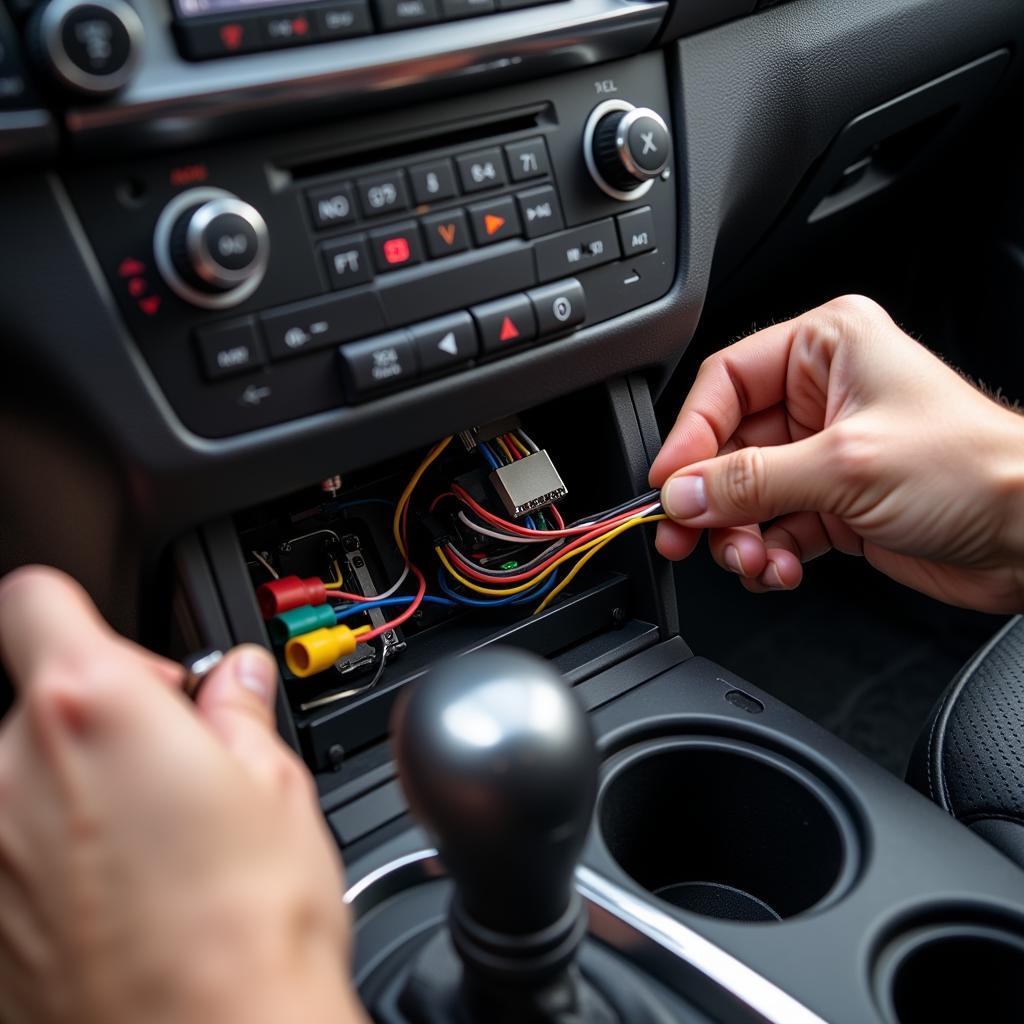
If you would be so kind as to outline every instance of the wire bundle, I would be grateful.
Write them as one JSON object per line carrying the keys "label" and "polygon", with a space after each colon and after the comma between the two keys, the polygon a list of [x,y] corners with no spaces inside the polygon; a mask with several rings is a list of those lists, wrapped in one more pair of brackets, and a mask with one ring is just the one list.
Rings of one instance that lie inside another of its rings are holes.
{"label": "wire bundle", "polygon": [[[328,598],[342,603],[332,606],[335,629],[323,631],[338,634],[337,643],[369,644],[405,623],[424,603],[489,608],[539,601],[532,614],[540,614],[572,581],[586,564],[612,540],[637,526],[664,519],[657,491],[650,491],[602,513],[567,524],[553,504],[518,523],[507,520],[485,508],[456,480],[428,505],[431,512],[446,500],[460,503],[456,521],[478,539],[480,546],[493,548],[495,539],[503,544],[490,558],[480,553],[475,558],[447,535],[436,540],[434,550],[439,562],[438,583],[443,597],[427,593],[426,577],[410,558],[408,538],[409,506],[414,493],[429,469],[449,446],[453,437],[447,437],[431,448],[409,480],[396,503],[392,520],[392,536],[405,566],[397,579],[385,592],[371,597],[342,591],[343,574],[336,560],[333,564],[335,579],[329,582],[316,581]],[[517,429],[476,445],[488,466],[494,470],[540,451],[524,431]],[[399,614],[375,627],[365,625],[351,631],[341,625],[345,620],[377,608],[388,608],[406,606]],[[414,595],[397,593],[411,575],[417,583]],[[575,563],[559,583],[559,571],[571,562]],[[276,578],[277,574],[257,553],[257,557]],[[377,677],[386,657],[382,647]],[[331,615],[325,604],[321,609],[330,623]],[[533,553],[525,562],[521,553]]]}
{"label": "wire bundle", "polygon": [[[511,543],[545,545],[533,558],[512,568],[486,568],[478,564],[451,540],[435,546],[435,552],[445,572],[454,580],[471,591],[492,598],[509,599],[552,579],[559,567],[574,559],[579,559],[565,579],[548,591],[533,613],[539,614],[564,590],[585,564],[617,536],[639,525],[664,520],[657,491],[650,491],[597,516],[564,525],[554,506],[549,506],[559,525],[559,529],[536,529],[508,521],[487,510],[456,482],[451,489],[451,496],[466,506],[458,514],[459,521],[477,534]],[[541,596],[536,590],[532,596]]]}

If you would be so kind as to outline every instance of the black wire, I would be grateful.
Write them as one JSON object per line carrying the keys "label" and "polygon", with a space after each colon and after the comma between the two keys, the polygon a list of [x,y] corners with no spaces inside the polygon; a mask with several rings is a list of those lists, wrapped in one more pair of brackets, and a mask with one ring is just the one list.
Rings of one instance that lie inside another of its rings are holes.
{"label": "black wire", "polygon": [[643,494],[630,499],[596,516],[584,516],[567,525],[568,529],[584,523],[592,523],[596,524],[618,515],[625,513],[635,507],[639,508],[651,504],[658,499],[660,492],[656,489],[651,489]]}

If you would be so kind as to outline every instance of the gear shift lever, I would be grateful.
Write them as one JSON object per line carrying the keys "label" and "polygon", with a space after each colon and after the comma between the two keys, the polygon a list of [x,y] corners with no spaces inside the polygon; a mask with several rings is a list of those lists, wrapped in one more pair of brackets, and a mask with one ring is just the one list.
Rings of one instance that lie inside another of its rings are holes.
{"label": "gear shift lever", "polygon": [[437,839],[442,859],[456,887],[449,916],[451,939],[463,963],[462,1003],[472,1020],[548,1020],[566,1011],[566,999],[579,1001],[581,982],[569,968],[586,927],[583,908],[573,883],[574,870],[588,830],[596,796],[598,759],[588,719],[565,682],[547,661],[514,649],[489,649],[438,666],[400,702],[392,719],[393,741],[401,782],[413,812]]}

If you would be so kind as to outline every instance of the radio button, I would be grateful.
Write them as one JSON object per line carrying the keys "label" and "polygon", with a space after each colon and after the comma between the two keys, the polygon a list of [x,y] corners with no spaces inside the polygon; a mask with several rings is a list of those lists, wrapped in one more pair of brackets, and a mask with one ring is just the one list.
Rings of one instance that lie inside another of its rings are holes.
{"label": "radio button", "polygon": [[211,381],[258,369],[266,364],[266,359],[252,317],[202,328],[196,332],[196,344],[205,375]]}
{"label": "radio button", "polygon": [[650,207],[643,207],[617,217],[618,231],[622,247],[623,255],[627,257],[650,251],[656,247],[653,212]]}
{"label": "radio button", "polygon": [[322,248],[332,288],[341,289],[368,282],[372,279],[373,275],[366,238],[360,235],[328,242]]}
{"label": "radio button", "polygon": [[534,245],[539,279],[544,282],[604,264],[619,258],[620,250],[614,219],[609,218],[587,225],[570,229],[542,239]]}
{"label": "radio button", "polygon": [[447,20],[452,20],[489,14],[496,10],[496,0],[441,0],[443,17]]}
{"label": "radio button", "polygon": [[408,209],[410,204],[404,176],[400,169],[389,173],[376,175],[359,180],[357,186],[361,206],[366,216],[378,216]]}
{"label": "radio button", "polygon": [[512,180],[516,182],[544,176],[550,173],[550,167],[543,138],[536,138],[504,146],[511,173]]}
{"label": "radio button", "polygon": [[423,373],[452,369],[471,360],[478,354],[478,344],[476,330],[473,320],[467,312],[461,312],[412,326],[409,331],[417,350],[420,368]]}
{"label": "radio button", "polygon": [[177,23],[175,29],[185,56],[194,61],[252,52],[261,48],[261,42],[258,19],[248,16],[217,21],[204,21],[195,24]]}
{"label": "radio button", "polygon": [[468,227],[465,213],[461,210],[454,210],[427,216],[422,219],[428,252],[431,258],[435,259],[465,251],[469,248]]}
{"label": "radio button", "polygon": [[438,0],[376,0],[378,20],[383,30],[396,30],[433,23],[439,20]]}
{"label": "radio button", "polygon": [[347,182],[307,193],[307,199],[314,224],[318,229],[322,229],[346,224],[355,220],[356,214],[352,189]]}
{"label": "radio button", "polygon": [[504,197],[492,201],[479,203],[468,208],[475,238],[478,244],[486,245],[521,236],[522,230],[516,205],[512,197]]}
{"label": "radio button", "polygon": [[377,390],[407,383],[418,375],[415,347],[408,331],[400,330],[339,347],[338,354],[341,371],[347,394],[352,400]]}
{"label": "radio button", "polygon": [[314,16],[320,39],[327,40],[343,39],[372,33],[373,29],[368,0],[341,0],[327,6],[314,9]]}
{"label": "radio button", "polygon": [[291,13],[263,16],[259,19],[263,40],[268,47],[277,48],[311,42],[314,38],[314,27],[310,17],[305,11],[299,10]]}
{"label": "radio button", "polygon": [[339,343],[372,334],[384,328],[383,312],[376,296],[369,292],[342,296],[333,295],[297,303],[261,314],[260,319],[271,357],[274,361],[333,346]]}
{"label": "radio button", "polygon": [[535,313],[530,301],[525,294],[517,294],[473,307],[470,311],[478,327],[484,353],[489,354],[497,353],[533,340],[537,337],[537,326]]}
{"label": "radio button", "polygon": [[410,173],[414,198],[417,203],[425,204],[452,198],[458,194],[453,167],[450,160],[441,160],[412,167]]}
{"label": "radio button", "polygon": [[530,291],[528,295],[537,317],[540,336],[544,337],[568,331],[582,323],[585,318],[585,303],[583,287],[577,279],[569,279],[549,284]]}
{"label": "radio button", "polygon": [[542,186],[524,192],[518,193],[516,197],[527,238],[535,238],[563,228],[564,223],[556,191],[552,186]]}
{"label": "radio button", "polygon": [[507,179],[504,163],[500,148],[489,149],[458,157],[457,162],[461,181],[464,191],[471,193],[506,185]]}
{"label": "radio button", "polygon": [[377,269],[384,272],[424,262],[424,254],[417,223],[413,222],[405,222],[385,228],[378,229],[370,233],[370,242]]}

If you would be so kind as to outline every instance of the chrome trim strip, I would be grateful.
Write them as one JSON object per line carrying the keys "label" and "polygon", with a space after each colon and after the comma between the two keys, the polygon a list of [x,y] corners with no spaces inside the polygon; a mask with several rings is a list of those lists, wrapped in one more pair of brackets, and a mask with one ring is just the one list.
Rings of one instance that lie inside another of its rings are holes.
{"label": "chrome trim strip", "polygon": [[[668,952],[689,965],[771,1024],[827,1024],[827,1022],[770,981],[710,941],[677,920],[585,866],[579,865],[576,870],[576,887],[583,898],[634,929]],[[362,902],[374,888],[394,875],[420,864],[426,870],[439,853],[433,849],[423,849],[397,858],[375,869],[352,884],[343,897],[345,903],[359,913],[357,902]]]}
{"label": "chrome trim strip", "polygon": [[343,902],[347,905],[353,905],[375,885],[392,874],[416,864],[429,860],[438,856],[438,850],[428,848],[411,853],[395,859],[370,872],[348,888],[343,897]]}
{"label": "chrome trim strip", "polygon": [[174,47],[164,5],[154,0],[136,0],[148,34],[146,53],[131,84],[113,100],[101,105],[82,105],[66,111],[67,130],[79,145],[101,148],[114,141],[137,149],[149,146],[193,145],[207,138],[222,139],[225,130],[265,129],[273,117],[287,124],[292,111],[307,121],[326,113],[349,116],[370,113],[382,104],[378,97],[387,92],[416,102],[574,69],[637,53],[652,45],[669,9],[666,0],[577,0],[401,31],[192,63],[180,57]]}
{"label": "chrome trim strip", "polygon": [[576,871],[577,888],[585,898],[631,926],[706,976],[773,1024],[828,1024],[824,1020],[774,984],[710,941],[655,906],[642,900],[581,864]]}

